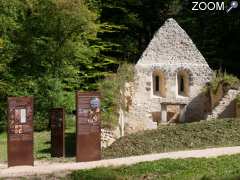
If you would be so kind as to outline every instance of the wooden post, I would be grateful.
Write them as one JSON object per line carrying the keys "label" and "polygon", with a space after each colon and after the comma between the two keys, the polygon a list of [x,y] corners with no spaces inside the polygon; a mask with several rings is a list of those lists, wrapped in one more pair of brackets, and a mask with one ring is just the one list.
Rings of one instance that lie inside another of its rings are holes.
{"label": "wooden post", "polygon": [[51,133],[51,156],[54,157],[61,157],[65,156],[65,132],[64,134],[65,128],[65,116],[64,109],[62,108],[55,108],[50,110],[50,115]]}

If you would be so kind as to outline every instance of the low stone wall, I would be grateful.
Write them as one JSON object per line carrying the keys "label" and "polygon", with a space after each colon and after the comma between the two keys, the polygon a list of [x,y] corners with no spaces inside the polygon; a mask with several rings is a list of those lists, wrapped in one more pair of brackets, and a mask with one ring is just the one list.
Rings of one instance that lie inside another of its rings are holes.
{"label": "low stone wall", "polygon": [[116,130],[101,129],[101,148],[105,148],[109,146],[115,141],[119,138],[118,137],[116,134]]}

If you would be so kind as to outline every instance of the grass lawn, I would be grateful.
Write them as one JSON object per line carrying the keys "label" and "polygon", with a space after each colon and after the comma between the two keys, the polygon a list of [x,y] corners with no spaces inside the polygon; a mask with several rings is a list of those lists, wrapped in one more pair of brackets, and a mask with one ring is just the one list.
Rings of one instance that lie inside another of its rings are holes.
{"label": "grass lawn", "polygon": [[[232,146],[240,145],[240,120],[214,120],[212,121],[205,121],[193,123],[167,126],[163,126],[156,130],[142,132],[124,137],[119,139],[111,146],[103,150],[103,158],[111,158],[135,155],[173,151],[191,149],[200,149],[209,147]],[[50,153],[50,132],[47,131],[34,133],[34,151],[35,159],[41,160],[62,161],[60,162],[69,161],[75,161],[75,120],[72,118],[67,118],[66,122],[67,126],[65,133],[66,151],[66,158],[51,158]],[[7,144],[6,133],[2,133],[0,136],[0,162],[7,161]]]}
{"label": "grass lawn", "polygon": [[198,180],[202,179],[206,180],[215,179],[213,180],[230,179],[234,180],[240,179],[240,155],[233,155],[231,156],[224,156],[216,158],[212,158],[208,159],[203,158],[193,159],[195,158],[188,159],[184,159],[174,160],[168,159],[151,162],[140,163],[132,166],[115,168],[100,168],[89,170],[82,170],[73,172],[67,179],[80,180],[124,180],[142,180],[159,179],[163,180],[167,179],[176,180]]}
{"label": "grass lawn", "polygon": [[152,130],[138,133],[123,137],[118,140],[109,147],[104,150],[103,154],[104,158],[121,157],[125,156],[138,155],[171,151],[174,151],[190,149],[199,149],[212,147],[229,146],[236,146],[240,145],[240,120],[232,120],[215,120],[173,125],[159,127],[157,130]]}

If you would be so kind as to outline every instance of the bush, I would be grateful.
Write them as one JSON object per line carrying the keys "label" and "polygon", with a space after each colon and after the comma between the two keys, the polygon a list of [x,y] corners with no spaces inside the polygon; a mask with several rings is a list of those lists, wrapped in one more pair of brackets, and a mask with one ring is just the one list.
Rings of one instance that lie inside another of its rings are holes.
{"label": "bush", "polygon": [[120,108],[124,106],[124,104],[120,93],[124,91],[125,83],[128,82],[133,81],[134,73],[134,66],[131,64],[125,63],[120,65],[116,74],[113,74],[100,82],[99,83],[99,89],[101,93],[102,99],[102,111],[103,109],[102,116],[102,123],[103,127],[112,128],[116,126],[118,122],[118,116],[119,116],[118,112]]}
{"label": "bush", "polygon": [[43,77],[45,78],[34,79],[23,78],[23,80],[16,82],[15,87],[8,90],[9,92],[5,97],[0,99],[0,106],[1,104],[0,113],[0,132],[6,130],[7,118],[7,96],[34,96],[34,130],[39,131],[45,130],[49,128],[49,109],[59,107],[64,107],[67,113],[71,113],[75,108],[75,92],[68,92],[64,90],[64,85],[60,79],[56,78],[48,77]]}
{"label": "bush", "polygon": [[64,85],[59,79],[53,78],[47,78],[43,80],[43,83],[39,82],[39,85],[38,90],[35,96],[35,109],[34,124],[35,130],[39,131],[48,129],[49,127],[49,110],[52,108],[63,107],[66,111],[67,113],[71,113],[75,108],[75,98],[74,92],[70,92],[64,91]]}
{"label": "bush", "polygon": [[219,71],[215,71],[214,74],[212,81],[209,83],[210,87],[213,91],[214,92],[216,92],[218,87],[221,83],[225,85],[226,86],[228,86],[228,88],[232,88],[235,89],[239,87],[240,85],[240,81],[236,76],[229,74],[225,72],[223,73],[220,69]]}
{"label": "bush", "polygon": [[240,95],[238,95],[236,99],[237,103],[239,103],[240,105]]}

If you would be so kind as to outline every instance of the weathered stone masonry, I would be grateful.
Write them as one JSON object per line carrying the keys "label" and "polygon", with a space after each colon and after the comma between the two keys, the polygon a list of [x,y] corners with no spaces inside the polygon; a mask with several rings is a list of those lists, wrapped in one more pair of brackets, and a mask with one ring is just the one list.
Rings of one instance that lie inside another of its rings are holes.
{"label": "weathered stone masonry", "polygon": [[168,19],[162,27],[157,31],[152,40],[135,67],[135,79],[132,85],[131,92],[132,95],[131,100],[132,104],[129,108],[129,111],[124,113],[120,118],[124,120],[125,132],[130,133],[143,130],[156,128],[158,123],[167,123],[171,121],[186,121],[199,120],[206,117],[204,110],[205,99],[201,92],[204,85],[212,79],[212,71],[203,57],[185,31],[178,25],[176,21],[172,19]]}

